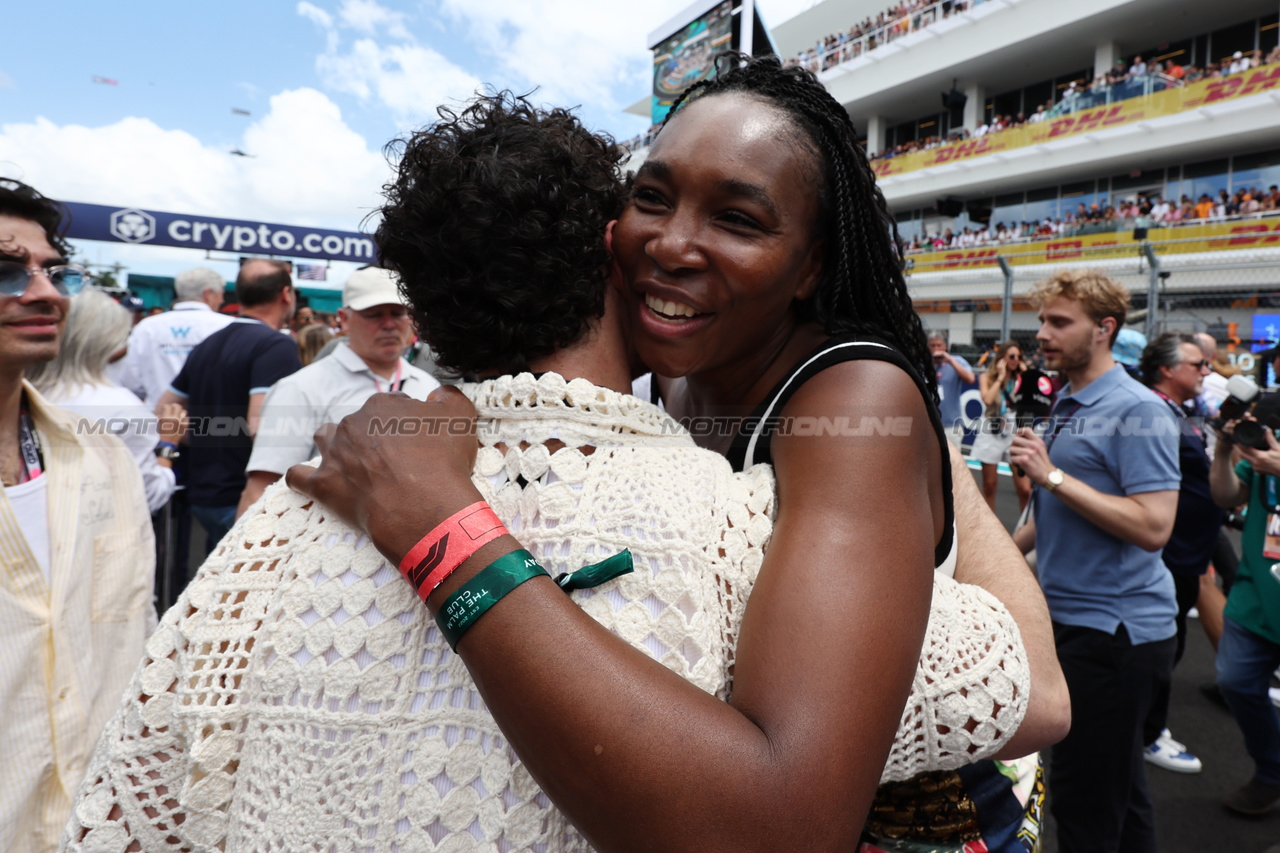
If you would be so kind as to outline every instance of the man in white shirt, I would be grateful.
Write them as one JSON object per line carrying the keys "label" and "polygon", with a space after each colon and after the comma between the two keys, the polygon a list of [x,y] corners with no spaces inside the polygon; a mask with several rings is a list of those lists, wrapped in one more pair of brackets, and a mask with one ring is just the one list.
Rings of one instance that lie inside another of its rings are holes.
{"label": "man in white shirt", "polygon": [[135,393],[152,408],[181,369],[191,351],[209,335],[223,328],[235,318],[217,313],[224,300],[225,283],[221,275],[209,268],[194,268],[178,273],[174,282],[176,301],[171,311],[141,320],[134,328],[129,338],[128,351],[115,378],[117,382]]}
{"label": "man in white shirt", "polygon": [[67,218],[64,208],[19,181],[0,180],[0,477],[4,485],[0,511],[0,705],[6,709],[0,738],[0,849],[9,853],[53,853],[100,732],[114,709],[157,618],[152,603],[154,543],[141,477],[132,455],[114,434],[89,435],[76,427],[79,419],[47,403],[22,377],[27,367],[52,360],[58,353],[71,295],[80,290],[88,274],[66,262],[71,250],[62,237]]}
{"label": "man in white shirt", "polygon": [[357,410],[373,393],[399,391],[421,401],[440,384],[430,374],[406,362],[402,356],[412,337],[411,319],[392,272],[370,266],[351,275],[343,289],[343,306],[339,311],[347,335],[328,358],[319,359],[303,369],[276,382],[264,401],[251,457],[246,468],[247,480],[236,516],[252,505],[270,484],[276,481],[293,465],[308,461],[317,454],[313,439],[315,431],[324,423],[335,423]]}

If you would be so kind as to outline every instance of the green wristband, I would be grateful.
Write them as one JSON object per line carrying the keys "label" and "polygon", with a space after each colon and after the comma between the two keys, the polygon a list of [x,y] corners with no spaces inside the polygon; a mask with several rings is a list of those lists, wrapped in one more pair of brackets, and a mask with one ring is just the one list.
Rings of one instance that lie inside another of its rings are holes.
{"label": "green wristband", "polygon": [[[476,620],[508,593],[532,578],[547,574],[528,550],[520,549],[499,558],[470,579],[447,599],[435,617],[438,626],[449,645],[455,652],[458,641]],[[629,549],[572,573],[563,574],[555,581],[566,594],[574,590],[594,587],[619,576],[633,571],[633,559]]]}
{"label": "green wristband", "polygon": [[528,550],[520,549],[500,557],[470,579],[447,599],[435,616],[437,625],[452,649],[456,650],[457,643],[474,622],[503,597],[525,582],[539,576],[549,576]]}

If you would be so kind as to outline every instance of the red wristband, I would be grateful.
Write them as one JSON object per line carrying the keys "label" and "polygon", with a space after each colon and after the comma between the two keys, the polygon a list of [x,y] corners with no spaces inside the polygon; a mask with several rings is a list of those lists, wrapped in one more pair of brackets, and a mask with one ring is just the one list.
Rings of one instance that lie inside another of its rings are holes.
{"label": "red wristband", "polygon": [[420,598],[425,601],[438,585],[485,544],[508,533],[504,525],[485,501],[479,501],[459,511],[431,531],[406,554],[399,566],[400,571],[416,589]]}

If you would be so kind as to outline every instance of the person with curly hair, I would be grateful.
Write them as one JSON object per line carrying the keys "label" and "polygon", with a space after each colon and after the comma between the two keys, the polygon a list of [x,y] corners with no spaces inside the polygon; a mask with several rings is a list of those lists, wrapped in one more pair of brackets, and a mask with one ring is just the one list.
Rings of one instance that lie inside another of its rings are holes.
{"label": "person with curly hair", "polygon": [[[312,499],[274,485],[239,522],[159,629],[89,772],[68,838],[73,851],[110,832],[150,850],[171,837],[198,849],[257,850],[351,843],[389,850],[508,848],[558,851],[699,845],[708,838],[746,850],[759,826],[802,818],[792,803],[773,802],[758,823],[739,820],[769,768],[764,732],[733,696],[736,638],[772,526],[775,483],[768,465],[735,475],[724,458],[700,448],[656,407],[631,395],[621,293],[607,286],[602,234],[624,199],[617,146],[588,132],[571,114],[496,94],[418,133],[396,148],[400,164],[377,238],[416,312],[429,317],[450,305],[471,335],[427,339],[451,368],[490,378],[463,386],[482,416],[479,452],[469,411],[457,418],[428,403],[366,422],[357,442],[392,454],[365,470],[374,480],[412,478],[405,502],[449,505],[453,489],[414,452],[414,444],[451,435],[464,446],[465,476],[544,565],[565,573],[629,547],[639,571],[547,601],[536,578],[459,640],[430,623],[440,595],[419,598],[368,540]],[[866,696],[861,706],[891,702],[901,730],[893,752],[858,759],[874,779],[966,763],[975,756],[1022,752],[1046,741],[1040,658],[1025,649],[1049,631],[1028,573],[1000,573],[1002,532],[969,483],[968,506],[982,510],[964,535],[983,560],[958,567],[958,578],[981,581],[1000,598],[940,575],[935,578],[928,656],[916,649],[916,676],[905,714],[899,697]],[[490,331],[500,329],[518,346],[495,346]],[[736,798],[725,814],[717,789]],[[518,627],[493,621],[503,615],[523,619]],[[669,736],[678,727],[695,736],[689,742]],[[407,398],[379,394],[392,407]],[[326,454],[339,449],[321,432]]]}
{"label": "person with curly hair", "polygon": [[[584,643],[581,625],[532,582],[470,631],[458,649],[496,717],[504,722],[524,762],[586,834],[604,848],[644,831],[656,848],[723,844],[848,849],[857,839],[878,781],[871,757],[884,754],[927,619],[933,570],[954,565],[950,458],[933,402],[929,350],[906,291],[889,218],[848,116],[809,74],[766,60],[731,61],[712,82],[690,90],[658,136],[610,235],[619,270],[616,292],[634,349],[657,376],[662,400],[704,446],[725,453],[739,472],[770,460],[777,471],[778,514],[736,643],[732,710],[700,715],[669,686],[648,682],[605,643]],[[366,439],[369,428],[394,413],[430,409],[379,399],[339,427],[317,474],[295,469],[294,484],[367,532],[385,555],[398,560],[453,511],[486,495],[470,479],[466,438]],[[1002,789],[1016,818],[987,841],[1012,844],[1038,814],[1035,758],[1012,770],[986,765],[981,778],[941,780],[963,799],[956,812],[972,814],[969,792],[1013,775],[1019,781]],[[607,803],[640,795],[659,803],[677,765],[690,791],[723,790],[727,804],[715,815],[683,811],[684,821],[630,823]],[[428,604],[434,609],[517,543],[506,538],[471,558]],[[1046,652],[1047,688],[1037,695],[1053,709],[1044,744],[1066,731],[1065,691],[1051,653]],[[636,775],[617,775],[565,747],[584,726],[617,761],[639,769]],[[942,824],[894,804],[877,813],[884,837]],[[601,727],[617,695],[644,696],[646,726]],[[385,213],[384,228],[417,235],[412,195],[400,194]],[[948,836],[930,841],[958,846],[980,838],[988,827],[947,821]],[[668,751],[654,747],[655,728],[680,726],[685,736]],[[575,653],[561,668],[550,661],[566,639],[549,625],[572,631]],[[776,807],[800,789],[807,822]],[[726,828],[755,826],[760,814],[769,830],[741,839]],[[462,417],[469,407],[447,397],[439,411]],[[581,715],[565,707],[566,695],[584,704]],[[739,758],[731,767],[717,759],[726,749]],[[908,827],[895,826],[883,816],[907,816]],[[758,752],[762,742],[795,748]],[[899,424],[892,436],[873,428]]]}

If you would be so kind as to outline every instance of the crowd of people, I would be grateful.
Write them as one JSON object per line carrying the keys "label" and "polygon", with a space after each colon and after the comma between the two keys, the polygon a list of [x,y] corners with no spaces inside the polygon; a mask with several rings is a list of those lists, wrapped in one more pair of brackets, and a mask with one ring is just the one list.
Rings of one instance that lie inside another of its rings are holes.
{"label": "crowd of people", "polygon": [[986,0],[905,0],[879,13],[874,18],[868,17],[844,31],[830,34],[789,60],[789,64],[805,68],[815,73],[825,70],[958,13],[982,4]]}
{"label": "crowd of people", "polygon": [[[489,94],[400,140],[375,239],[380,260],[345,281],[335,340],[314,339],[287,263],[248,258],[235,279],[236,317],[221,314],[225,283],[203,267],[178,275],[172,308],[136,323],[68,260],[65,208],[17,180],[0,183],[0,538],[9,565],[0,610],[0,700],[17,711],[0,733],[0,847],[7,851],[534,850],[556,853],[645,849],[1022,851],[1038,849],[1047,791],[1063,851],[1155,847],[1144,764],[1189,755],[1163,725],[1184,594],[1173,574],[1208,569],[1201,540],[1221,519],[1181,500],[1198,471],[1180,461],[1181,420],[1207,360],[1161,338],[1144,351],[1144,388],[1111,355],[1129,308],[1126,291],[1098,272],[1061,270],[1035,289],[1043,374],[1033,380],[1010,345],[984,373],[983,398],[1005,455],[1025,474],[1030,520],[1010,536],[968,471],[955,428],[953,386],[975,376],[916,315],[889,230],[862,225],[889,218],[849,116],[809,71],[746,58],[683,95],[644,166],[624,178],[622,149],[571,114],[506,93]],[[1226,803],[1248,815],[1280,804],[1280,720],[1268,704],[1266,679],[1280,663],[1280,583],[1265,589],[1267,506],[1259,504],[1223,615],[1218,680],[1258,770]],[[1233,445],[1229,424],[1216,437],[1211,501],[1239,506],[1280,470],[1280,452]],[[156,534],[175,514],[205,529],[207,558],[192,572],[157,561]],[[1011,414],[1057,395],[1055,430],[1024,429]],[[1135,418],[1149,428],[1138,439],[1091,427]],[[174,605],[154,597],[158,580],[176,592]],[[1186,547],[1186,567],[1161,555]]]}
{"label": "crowd of people", "polygon": [[1112,230],[1125,230],[1138,227],[1163,228],[1218,222],[1247,217],[1276,215],[1280,208],[1280,187],[1273,185],[1265,192],[1256,187],[1239,189],[1229,195],[1225,189],[1219,190],[1216,200],[1204,192],[1195,204],[1187,194],[1179,200],[1166,200],[1161,196],[1141,196],[1120,201],[1117,205],[1078,204],[1076,210],[1061,217],[1011,223],[997,222],[993,228],[981,223],[956,230],[947,226],[934,233],[913,234],[904,251],[910,254],[992,245],[1000,245]]}
{"label": "crowd of people", "polygon": [[1082,78],[1068,82],[1058,93],[1057,97],[1038,104],[1030,114],[1020,112],[1015,115],[995,115],[973,129],[959,128],[945,135],[933,135],[888,146],[870,155],[873,160],[887,159],[978,138],[1007,129],[1035,124],[1062,115],[1147,94],[1166,88],[1181,86],[1207,79],[1217,79],[1243,73],[1265,64],[1280,62],[1280,45],[1269,51],[1264,58],[1259,49],[1248,52],[1236,51],[1233,55],[1218,62],[1211,61],[1200,67],[1189,63],[1182,65],[1173,59],[1145,61],[1139,54],[1127,65],[1122,61],[1110,70],[1097,76],[1091,81]]}

